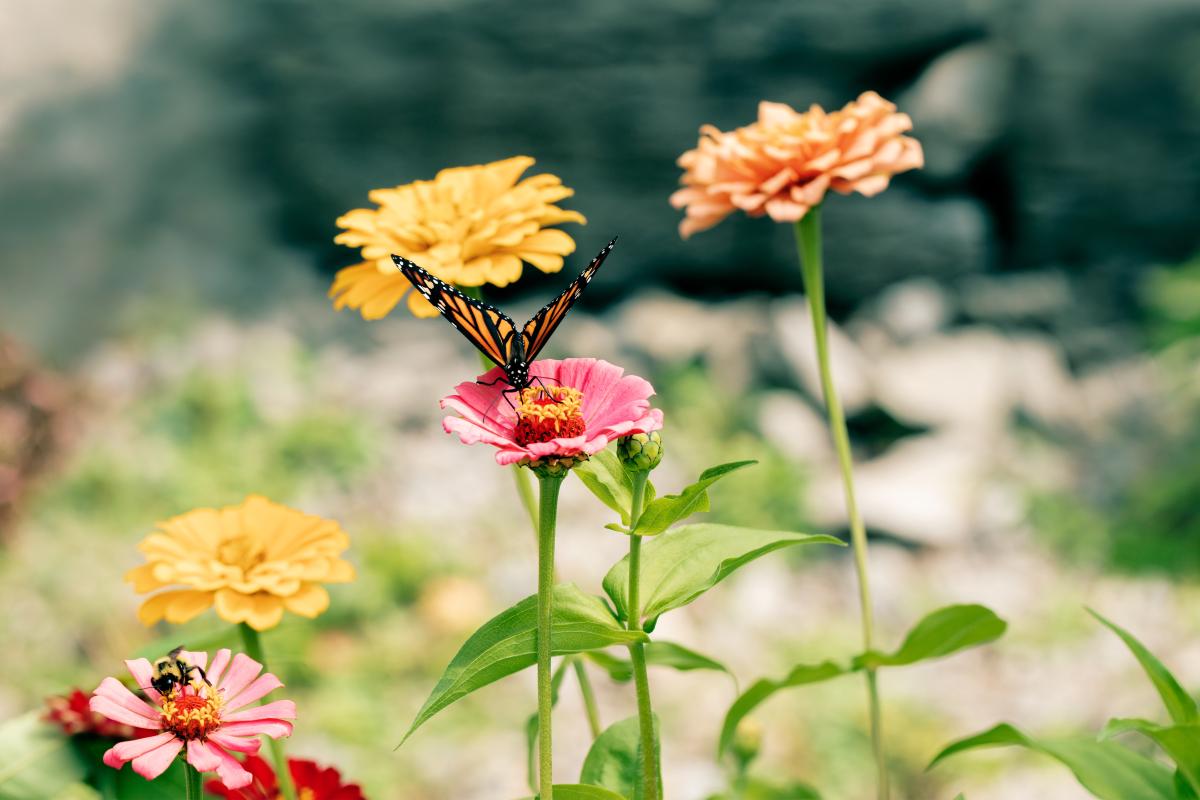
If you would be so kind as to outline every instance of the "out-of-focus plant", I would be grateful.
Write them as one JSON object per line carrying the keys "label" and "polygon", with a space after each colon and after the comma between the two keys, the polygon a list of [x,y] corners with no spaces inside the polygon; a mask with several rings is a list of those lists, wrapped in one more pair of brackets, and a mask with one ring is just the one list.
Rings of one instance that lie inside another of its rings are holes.
{"label": "out-of-focus plant", "polygon": [[[1049,756],[1069,768],[1083,788],[1101,800],[1195,800],[1200,794],[1200,711],[1194,698],[1162,663],[1129,632],[1095,612],[1090,611],[1095,618],[1119,637],[1137,660],[1162,700],[1170,721],[1165,724],[1141,718],[1111,718],[1099,734],[1064,737],[1034,737],[1007,723],[959,740],[945,747],[931,762],[930,768],[950,757],[972,749],[1000,746],[1017,746]],[[1151,742],[1173,765],[1173,770],[1155,758],[1118,740],[1129,738],[1126,734],[1134,734]]]}
{"label": "out-of-focus plant", "polygon": [[865,527],[856,504],[851,447],[846,421],[834,383],[828,347],[821,226],[821,209],[828,190],[872,196],[886,189],[895,174],[924,166],[921,143],[904,134],[913,127],[910,118],[876,93],[868,92],[832,114],[815,105],[802,114],[781,103],[760,102],[757,122],[726,133],[710,125],[702,127],[698,146],[679,157],[683,187],[672,194],[671,204],[686,211],[678,232],[685,238],[716,225],[735,211],[793,224],[801,270],[809,302],[821,382],[842,479],[860,597],[863,652],[847,661],[800,664],[781,680],[761,680],[735,701],[725,720],[720,742],[722,752],[730,745],[739,721],[763,700],[781,689],[823,681],[850,672],[862,672],[866,682],[870,729],[877,774],[877,796],[882,800],[889,798],[889,776],[876,671],[941,656],[969,646],[991,641],[1004,631],[1004,623],[982,606],[953,606],[932,613],[914,627],[897,652],[883,653],[876,649]]}
{"label": "out-of-focus plant", "polygon": [[6,538],[13,525],[22,502],[39,477],[51,467],[68,441],[67,389],[60,377],[37,365],[29,354],[13,340],[0,333],[0,541]]}

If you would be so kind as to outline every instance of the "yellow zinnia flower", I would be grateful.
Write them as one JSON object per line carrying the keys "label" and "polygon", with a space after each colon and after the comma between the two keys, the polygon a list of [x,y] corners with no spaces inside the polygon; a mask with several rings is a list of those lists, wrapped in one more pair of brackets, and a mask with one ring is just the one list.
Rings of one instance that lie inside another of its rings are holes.
{"label": "yellow zinnia flower", "polygon": [[564,265],[563,257],[575,251],[575,242],[566,232],[546,227],[567,222],[586,223],[582,214],[553,205],[575,193],[552,174],[540,174],[516,181],[534,162],[534,158],[520,156],[483,165],[443,169],[434,179],[370,192],[369,197],[379,208],[353,210],[336,220],[343,230],[334,242],[361,249],[362,262],[339,270],[329,292],[336,308],[350,307],[359,310],[365,319],[378,319],[387,315],[408,292],[408,308],[419,317],[435,316],[437,312],[396,269],[390,255],[404,256],[443,280],[461,286],[506,285],[520,278],[524,261],[544,272],[556,272]]}
{"label": "yellow zinnia flower", "polygon": [[139,594],[174,586],[185,586],[153,595],[140,606],[137,616],[148,626],[164,618],[171,623],[185,623],[213,605],[221,618],[234,623],[244,622],[259,631],[277,626],[285,610],[310,618],[320,615],[329,605],[329,594],[320,584],[348,582],[356,578],[353,566],[338,557],[348,546],[349,539],[336,522],[283,506],[254,494],[238,505],[219,509],[200,508],[164,521],[138,545],[148,562],[128,572],[125,577]]}

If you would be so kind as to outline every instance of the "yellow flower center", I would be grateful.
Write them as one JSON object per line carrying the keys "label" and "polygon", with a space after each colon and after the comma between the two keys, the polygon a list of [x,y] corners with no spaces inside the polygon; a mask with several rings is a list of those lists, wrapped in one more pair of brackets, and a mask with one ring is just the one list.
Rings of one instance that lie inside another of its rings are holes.
{"label": "yellow flower center", "polygon": [[221,542],[217,550],[218,559],[224,564],[240,567],[247,572],[264,561],[265,557],[265,549],[261,540],[251,536],[241,535]]}
{"label": "yellow flower center", "polygon": [[202,739],[219,727],[221,723],[220,713],[221,703],[216,693],[209,692],[207,696],[186,693],[186,690],[177,688],[161,705],[161,719],[163,730],[168,731],[185,740]]}
{"label": "yellow flower center", "polygon": [[515,440],[522,445],[549,441],[555,438],[568,438],[582,435],[585,431],[585,424],[581,414],[582,392],[576,388],[560,386],[553,387],[531,386],[520,392],[520,402],[516,409],[517,421],[514,432]]}

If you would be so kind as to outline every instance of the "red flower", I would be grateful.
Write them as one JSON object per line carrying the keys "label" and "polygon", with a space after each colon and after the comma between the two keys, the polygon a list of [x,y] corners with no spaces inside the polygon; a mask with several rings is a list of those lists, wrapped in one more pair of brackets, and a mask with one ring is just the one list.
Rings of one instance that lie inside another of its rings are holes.
{"label": "red flower", "polygon": [[156,735],[157,731],[115,722],[89,708],[90,695],[77,688],[66,695],[49,696],[45,701],[48,708],[46,719],[60,728],[68,735],[93,735],[106,738],[127,739],[136,739]]}
{"label": "red flower", "polygon": [[[361,789],[357,784],[344,783],[337,769],[330,767],[322,767],[310,760],[291,758],[287,762],[298,796],[304,800],[366,800]],[[207,781],[205,788],[209,794],[229,800],[277,800],[281,796],[274,770],[268,762],[258,756],[249,755],[242,764],[253,776],[252,784],[239,789],[228,789],[218,780]]]}

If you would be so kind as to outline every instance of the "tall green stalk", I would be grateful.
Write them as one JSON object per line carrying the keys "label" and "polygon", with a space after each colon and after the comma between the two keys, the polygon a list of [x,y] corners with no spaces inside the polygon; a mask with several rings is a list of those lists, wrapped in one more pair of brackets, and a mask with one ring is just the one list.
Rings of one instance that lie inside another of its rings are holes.
{"label": "tall green stalk", "polygon": [[552,603],[554,583],[554,553],[558,497],[566,472],[559,474],[539,473],[538,554],[537,630],[537,682],[539,737],[539,800],[553,800],[553,769],[551,721],[553,700],[552,695],[551,657]]}
{"label": "tall green stalk", "polygon": [[185,760],[184,766],[185,796],[186,800],[202,800],[202,784],[200,772],[193,766]]}
{"label": "tall green stalk", "polygon": [[[636,693],[642,761],[643,800],[658,800],[658,772],[653,715],[650,697],[644,645],[640,641],[629,645]],[[628,591],[628,615],[627,626],[629,630],[642,631],[640,597],[640,553],[642,536],[630,535]],[[631,530],[635,528],[642,511],[648,472],[639,471],[632,473],[633,484],[629,526]]]}
{"label": "tall green stalk", "polygon": [[[270,749],[280,790],[286,800],[298,800],[287,760],[284,745],[281,740],[271,737],[267,737],[267,742]],[[263,665],[263,670],[267,671],[267,664],[258,631],[253,628],[243,621],[238,627],[243,641],[245,651],[248,656]]]}
{"label": "tall green stalk", "polygon": [[[837,453],[850,525],[852,545],[859,589],[864,650],[873,650],[873,613],[869,582],[865,528],[856,502],[851,448],[844,413],[832,377],[828,343],[828,334],[824,287],[821,236],[821,206],[814,206],[794,227],[797,248],[812,319],[822,387],[832,436]],[[870,732],[878,776],[877,795],[880,800],[889,798],[889,786],[876,669],[870,666],[865,672],[870,720]]]}
{"label": "tall green stalk", "polygon": [[[569,656],[578,682],[592,738],[598,738],[602,729],[596,697],[586,667],[581,659],[576,656]],[[530,519],[535,537],[539,530],[539,511],[529,472],[520,465],[513,465],[512,470],[515,486],[521,503]],[[475,299],[482,300],[482,290],[478,287],[458,287],[466,294]],[[489,370],[496,366],[484,353],[479,353],[480,363],[485,370]]]}

